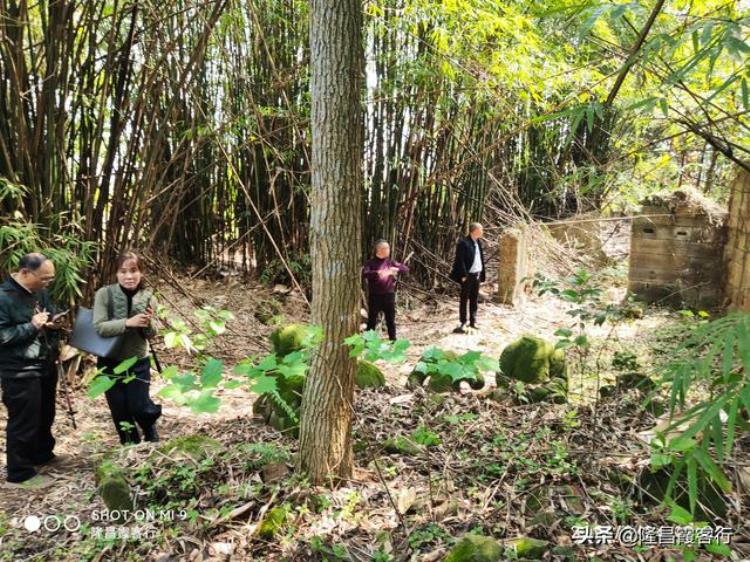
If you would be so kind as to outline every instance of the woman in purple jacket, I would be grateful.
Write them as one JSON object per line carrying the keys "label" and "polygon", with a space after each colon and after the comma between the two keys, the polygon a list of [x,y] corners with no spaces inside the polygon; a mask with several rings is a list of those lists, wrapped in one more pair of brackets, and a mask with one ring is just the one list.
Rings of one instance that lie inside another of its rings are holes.
{"label": "woman in purple jacket", "polygon": [[395,311],[395,294],[397,277],[399,273],[405,273],[409,271],[408,267],[390,259],[390,244],[385,240],[381,239],[375,243],[374,248],[376,257],[367,261],[364,266],[362,271],[368,285],[368,315],[367,330],[374,330],[377,324],[379,313],[384,312],[389,339],[392,341],[396,340]]}

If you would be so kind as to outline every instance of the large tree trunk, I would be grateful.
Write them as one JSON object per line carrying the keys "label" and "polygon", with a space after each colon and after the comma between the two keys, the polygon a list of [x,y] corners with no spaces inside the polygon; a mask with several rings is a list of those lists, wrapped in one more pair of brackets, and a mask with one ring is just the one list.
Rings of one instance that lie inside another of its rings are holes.
{"label": "large tree trunk", "polygon": [[360,283],[363,131],[361,93],[363,67],[362,24],[361,3],[357,0],[313,0],[311,7],[310,38],[311,43],[312,149],[312,188],[310,221],[313,282],[312,322],[324,328],[323,340],[313,359],[305,387],[301,412],[299,469],[307,473],[313,484],[321,484],[328,478],[348,478],[352,471],[351,428],[352,424],[355,363],[349,356],[343,340],[358,330]]}

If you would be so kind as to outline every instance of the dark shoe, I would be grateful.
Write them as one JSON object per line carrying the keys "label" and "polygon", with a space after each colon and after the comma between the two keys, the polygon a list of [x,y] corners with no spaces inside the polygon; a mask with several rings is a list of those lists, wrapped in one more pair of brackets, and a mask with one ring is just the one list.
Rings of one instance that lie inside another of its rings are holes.
{"label": "dark shoe", "polygon": [[12,489],[10,488],[31,490],[47,488],[55,483],[55,479],[47,475],[38,474],[22,482],[6,482],[4,485],[5,488]]}
{"label": "dark shoe", "polygon": [[72,457],[67,454],[58,454],[60,455],[55,455],[47,461],[38,465],[35,465],[35,469],[39,472],[43,472],[49,469],[60,468],[66,465],[71,461]]}
{"label": "dark shoe", "polygon": [[453,330],[453,333],[462,334],[466,333],[465,328],[465,323],[461,323],[458,327]]}
{"label": "dark shoe", "polygon": [[478,330],[479,329],[476,323],[471,323],[470,326],[470,328],[474,330]]}
{"label": "dark shoe", "polygon": [[144,440],[148,442],[159,442],[159,436],[156,429],[155,425],[153,425],[144,431]]}

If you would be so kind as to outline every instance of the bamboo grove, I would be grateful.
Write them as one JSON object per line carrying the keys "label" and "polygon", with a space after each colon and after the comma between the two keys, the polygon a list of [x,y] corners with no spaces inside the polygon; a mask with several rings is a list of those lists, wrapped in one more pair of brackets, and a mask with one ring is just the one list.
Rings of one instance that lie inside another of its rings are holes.
{"label": "bamboo grove", "polygon": [[[480,217],[502,225],[523,218],[549,219],[596,207],[624,207],[649,190],[689,183],[705,191],[720,190],[735,165],[748,167],[748,9],[737,2],[657,2],[652,6],[592,2],[501,2],[494,0],[380,0],[364,3],[366,69],[364,99],[365,245],[382,236],[392,241],[397,255],[420,249],[416,270],[423,282],[435,283],[435,269],[469,221]],[[308,3],[302,0],[42,0],[0,0],[0,204],[4,233],[0,251],[4,260],[22,245],[10,233],[34,224],[44,238],[89,258],[88,267],[106,277],[113,252],[134,245],[156,260],[165,257],[198,270],[232,260],[248,273],[263,272],[267,281],[299,282],[308,272],[308,190],[310,178]]]}

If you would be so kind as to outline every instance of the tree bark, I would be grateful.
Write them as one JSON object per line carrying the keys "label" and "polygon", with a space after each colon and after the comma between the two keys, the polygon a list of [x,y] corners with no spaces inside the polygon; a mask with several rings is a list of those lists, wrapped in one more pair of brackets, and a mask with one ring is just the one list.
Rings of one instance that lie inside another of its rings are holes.
{"label": "tree bark", "polygon": [[358,330],[361,243],[362,235],[362,181],[363,129],[361,95],[363,80],[362,12],[360,0],[313,0],[310,10],[312,169],[311,210],[310,218],[313,297],[311,322],[323,328],[323,340],[313,357],[303,396],[300,424],[300,450],[298,468],[307,474],[313,484],[320,485],[330,478],[349,478],[352,472],[351,428],[352,424],[355,363],[349,356],[343,340]]}

